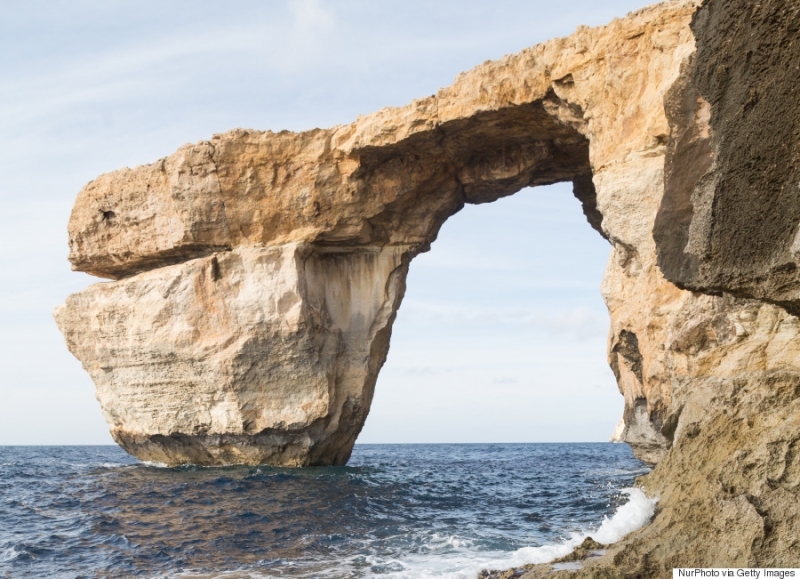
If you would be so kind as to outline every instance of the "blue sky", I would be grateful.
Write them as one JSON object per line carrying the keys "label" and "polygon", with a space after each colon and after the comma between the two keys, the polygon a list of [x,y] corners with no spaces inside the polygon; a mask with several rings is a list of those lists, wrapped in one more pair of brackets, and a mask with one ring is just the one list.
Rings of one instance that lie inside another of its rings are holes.
{"label": "blue sky", "polygon": [[[235,127],[301,130],[343,123],[384,106],[398,106],[449,85],[460,71],[551,38],[570,34],[578,24],[598,25],[648,4],[639,0],[510,1],[312,0],[225,3],[205,1],[30,0],[0,3],[0,416],[0,444],[99,444],[111,442],[88,376],[67,351],[50,313],[66,296],[96,280],[69,270],[65,227],[77,191],[100,173],[157,160],[180,146]],[[521,192],[491,205],[470,206],[447,222],[431,251],[412,262],[406,298],[396,321],[389,359],[379,379],[373,409],[359,442],[579,441],[607,439],[622,411],[622,401],[605,360],[607,315],[598,290],[609,246],[587,225],[567,184]]]}

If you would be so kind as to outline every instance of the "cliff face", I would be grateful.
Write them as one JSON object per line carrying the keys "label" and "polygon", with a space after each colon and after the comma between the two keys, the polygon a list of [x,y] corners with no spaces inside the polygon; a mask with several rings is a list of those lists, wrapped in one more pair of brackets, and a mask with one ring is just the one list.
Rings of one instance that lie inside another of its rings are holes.
{"label": "cliff face", "polygon": [[[724,297],[705,298],[711,306],[678,323],[696,353],[688,359],[693,370],[691,378],[676,375],[672,383],[672,403],[666,419],[674,443],[654,471],[641,481],[649,491],[660,496],[660,510],[652,524],[631,536],[614,549],[608,560],[617,575],[669,575],[672,566],[714,566],[797,567],[800,563],[800,351],[797,312],[800,312],[797,243],[800,213],[800,3],[781,0],[705,0],[690,24],[696,39],[696,54],[683,65],[681,76],[667,95],[664,106],[672,129],[666,157],[665,189],[653,229],[661,271],[678,286]],[[701,344],[712,334],[720,346],[710,350]],[[603,571],[589,568],[582,573],[591,577]]]}
{"label": "cliff face", "polygon": [[391,323],[403,292],[407,264],[404,247],[366,247],[350,252],[327,251],[297,242],[273,246],[246,246],[154,270],[112,283],[98,284],[68,298],[56,315],[72,352],[81,359],[97,385],[97,395],[117,443],[137,457],[174,464],[192,462],[196,464],[265,463],[295,466],[345,463],[368,411],[372,386],[386,354]]}
{"label": "cliff face", "polygon": [[[798,284],[795,241],[800,224],[800,178],[800,76],[800,3],[783,1],[706,0],[693,17],[691,25],[697,51],[682,64],[680,76],[665,95],[664,108],[671,128],[665,159],[664,190],[653,226],[659,269],[676,285],[697,293],[684,293],[682,313],[670,316],[666,350],[674,352],[669,391],[672,399],[664,415],[661,432],[671,445],[653,472],[639,481],[660,503],[652,524],[629,536],[576,574],[582,577],[669,577],[673,567],[797,567],[800,563],[800,352],[798,337]],[[550,575],[550,566],[539,566],[521,577]]]}
{"label": "cliff face", "polygon": [[660,465],[641,484],[662,500],[653,524],[627,538],[581,573],[593,575],[667,576],[673,566],[715,565],[800,566],[798,487],[800,483],[800,379],[794,250],[799,196],[796,80],[798,8],[778,0],[758,2],[674,0],[474,68],[437,94],[398,109],[384,109],[348,125],[298,134],[236,130],[182,149],[154,164],[103,175],[80,192],[68,227],[73,268],[111,279],[70,296],[54,313],[69,347],[92,376],[114,439],[138,458],[176,464],[264,463],[295,466],[345,463],[369,410],[377,374],[387,355],[392,323],[403,296],[409,261],[432,244],[442,223],[466,204],[490,202],[529,186],[571,180],[589,222],[612,246],[601,290],[610,312],[608,355],[626,405],[621,436],[639,456]]}
{"label": "cliff face", "polygon": [[[778,304],[794,314],[800,313],[800,238],[798,234],[800,211],[800,113],[798,107],[800,59],[798,2],[750,2],[709,0],[691,25],[697,37],[697,55],[685,74],[684,104],[673,107],[671,120],[676,130],[693,137],[677,140],[675,150],[676,167],[669,173],[666,192],[654,233],[659,249],[659,263],[666,275],[678,285],[698,291],[725,292]],[[707,111],[699,124],[694,117],[700,107]]]}

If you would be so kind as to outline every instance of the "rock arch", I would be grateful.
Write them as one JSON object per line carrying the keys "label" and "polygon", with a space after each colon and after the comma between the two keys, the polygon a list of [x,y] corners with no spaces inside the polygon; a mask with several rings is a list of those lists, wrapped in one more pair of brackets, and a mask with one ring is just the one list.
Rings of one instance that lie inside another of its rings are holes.
{"label": "rock arch", "polygon": [[797,119],[798,5],[784,0],[672,0],[591,30],[587,28],[464,73],[449,87],[400,109],[384,109],[348,125],[296,134],[236,130],[181,149],[156,163],[101,176],[81,190],[69,223],[70,257],[74,268],[111,279],[70,296],[54,315],[70,349],[94,379],[100,404],[118,442],[137,457],[174,464],[264,463],[296,466],[345,463],[369,408],[376,376],[387,354],[392,321],[402,299],[409,260],[430,245],[443,221],[467,203],[488,202],[531,185],[571,180],[589,221],[613,246],[601,287],[610,315],[608,357],[626,403],[621,438],[657,467],[639,483],[661,498],[655,520],[588,564],[576,576],[668,576],[674,567],[795,567],[799,565],[800,391],[798,296]]}
{"label": "rock arch", "polygon": [[663,302],[680,302],[682,293],[659,276],[651,230],[662,190],[664,158],[669,131],[662,100],[694,46],[688,23],[695,5],[686,1],[645,9],[598,29],[581,28],[570,38],[557,39],[461,74],[452,86],[400,109],[385,109],[344,126],[301,133],[235,130],[183,148],[154,164],[102,175],[79,193],[69,224],[70,259],[75,269],[116,280],[73,294],[55,314],[69,347],[91,375],[115,441],[139,458],[174,464],[268,463],[294,466],[345,463],[368,412],[377,375],[387,355],[392,322],[403,296],[409,260],[429,247],[443,222],[467,203],[486,203],[529,186],[571,181],[590,224],[613,244],[612,257],[603,286],[613,321],[609,357],[627,404],[625,438],[653,461],[668,443],[661,431],[670,396],[667,371],[652,368],[666,362],[657,344],[664,336]]}

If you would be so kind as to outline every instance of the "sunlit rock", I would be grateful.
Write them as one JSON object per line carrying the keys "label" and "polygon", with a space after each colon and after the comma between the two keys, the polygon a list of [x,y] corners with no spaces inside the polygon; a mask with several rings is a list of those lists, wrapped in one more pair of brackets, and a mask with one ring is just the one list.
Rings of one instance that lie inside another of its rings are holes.
{"label": "sunlit rock", "polygon": [[114,438],[136,457],[168,463],[310,465],[345,464],[369,410],[378,373],[387,356],[392,323],[402,300],[409,261],[432,245],[443,222],[467,203],[487,203],[530,186],[571,181],[589,223],[611,246],[601,290],[610,314],[608,356],[626,405],[617,439],[630,443],[638,457],[659,465],[641,483],[660,500],[654,522],[592,560],[579,574],[606,576],[668,576],[674,566],[800,566],[800,486],[800,357],[796,268],[799,186],[797,152],[796,2],[715,0],[676,0],[640,10],[601,28],[584,29],[462,73],[451,86],[402,108],[384,109],[343,126],[300,133],[235,130],[183,148],[154,164],[103,175],[80,191],[69,225],[70,259],[75,269],[111,279],[70,296],[54,313],[69,347],[91,375]]}
{"label": "sunlit rock", "polygon": [[694,46],[688,23],[695,4],[682,1],[646,10],[597,29],[580,28],[572,37],[554,40],[461,74],[453,85],[403,108],[382,110],[348,125],[296,134],[237,130],[188,146],[154,164],[100,176],[80,192],[68,226],[72,267],[119,281],[93,286],[69,298],[55,315],[71,349],[94,378],[102,408],[118,443],[138,457],[172,464],[245,462],[296,465],[344,463],[367,415],[378,371],[386,357],[392,320],[401,302],[408,262],[419,252],[428,250],[443,222],[467,203],[490,202],[530,186],[571,180],[590,224],[611,243],[612,255],[603,289],[612,314],[611,361],[626,399],[625,439],[654,461],[669,443],[658,431],[669,397],[664,308],[680,308],[681,292],[659,276],[650,232],[662,190],[665,146],[669,131],[662,100]]}

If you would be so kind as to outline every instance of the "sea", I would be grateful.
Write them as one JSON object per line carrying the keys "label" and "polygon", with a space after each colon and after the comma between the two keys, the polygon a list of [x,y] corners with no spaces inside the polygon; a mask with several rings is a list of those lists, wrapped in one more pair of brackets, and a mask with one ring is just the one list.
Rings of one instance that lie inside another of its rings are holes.
{"label": "sea", "polygon": [[0,447],[0,578],[98,578],[115,577],[178,578],[429,578],[474,579],[482,569],[499,569],[547,561],[568,553],[587,536],[609,544],[650,521],[656,501],[632,486],[636,477],[649,471],[624,443],[543,444],[458,444],[356,445],[348,466],[293,469],[258,466],[214,467],[184,466],[173,468],[140,462],[115,446],[54,446]]}

